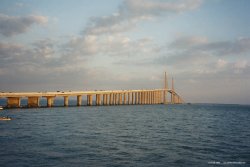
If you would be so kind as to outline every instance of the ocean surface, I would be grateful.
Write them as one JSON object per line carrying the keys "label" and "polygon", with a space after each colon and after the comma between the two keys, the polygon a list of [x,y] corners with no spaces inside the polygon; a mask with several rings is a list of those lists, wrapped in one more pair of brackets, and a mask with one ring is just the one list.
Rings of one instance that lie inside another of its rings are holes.
{"label": "ocean surface", "polygon": [[0,111],[0,116],[9,116],[14,119],[10,121],[0,121],[0,167],[24,167],[34,166],[38,167],[49,166],[53,167],[72,166],[105,166],[109,167],[136,166],[146,167],[169,166],[250,166],[250,106],[244,105],[192,104],[185,104],[181,105],[139,105],[76,107],[63,107],[28,109],[11,109]]}

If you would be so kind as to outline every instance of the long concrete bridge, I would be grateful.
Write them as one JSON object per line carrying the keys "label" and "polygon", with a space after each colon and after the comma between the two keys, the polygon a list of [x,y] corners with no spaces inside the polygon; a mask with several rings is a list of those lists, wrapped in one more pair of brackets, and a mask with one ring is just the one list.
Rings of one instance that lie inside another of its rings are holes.
{"label": "long concrete bridge", "polygon": [[[147,89],[133,90],[111,90],[89,91],[68,91],[46,92],[4,92],[0,93],[0,98],[7,98],[7,103],[5,107],[9,108],[30,107],[40,107],[40,98],[47,98],[47,107],[54,107],[54,101],[56,97],[64,97],[64,105],[65,107],[69,106],[69,97],[77,97],[76,106],[80,106],[85,105],[90,106],[94,105],[98,106],[103,105],[135,105],[158,104],[179,104],[184,103],[183,99],[175,92],[174,87],[173,78],[172,81],[172,88],[170,89],[167,88],[167,80],[165,75],[165,89],[151,89],[145,90]],[[25,106],[21,106],[21,98],[27,98],[27,103]],[[82,100],[85,95],[87,99],[87,104],[82,104],[83,100]]]}

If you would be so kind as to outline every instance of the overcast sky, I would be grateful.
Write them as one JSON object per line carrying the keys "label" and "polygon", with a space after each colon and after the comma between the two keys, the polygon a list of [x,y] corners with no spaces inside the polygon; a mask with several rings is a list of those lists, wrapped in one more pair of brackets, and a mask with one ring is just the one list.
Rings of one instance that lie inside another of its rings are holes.
{"label": "overcast sky", "polygon": [[170,78],[174,77],[176,90],[183,98],[187,102],[230,103],[250,104],[250,0],[90,0],[0,0],[0,91],[39,91],[113,89],[135,89],[142,88],[147,89],[163,87],[164,72],[167,71],[170,85]]}

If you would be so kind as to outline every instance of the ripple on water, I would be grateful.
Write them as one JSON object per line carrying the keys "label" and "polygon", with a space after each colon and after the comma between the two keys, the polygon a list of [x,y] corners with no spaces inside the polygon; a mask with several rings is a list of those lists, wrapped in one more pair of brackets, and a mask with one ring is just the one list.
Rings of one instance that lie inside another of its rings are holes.
{"label": "ripple on water", "polygon": [[250,106],[205,105],[149,105],[141,106],[137,105],[131,106],[126,106],[77,107],[61,108],[53,108],[10,110],[2,112],[0,114],[4,115],[8,115],[14,118],[11,122],[0,122],[0,166],[113,166],[207,166],[208,162],[215,161],[225,162],[228,161],[234,161],[249,162],[250,138],[250,126],[248,118],[250,117]]}

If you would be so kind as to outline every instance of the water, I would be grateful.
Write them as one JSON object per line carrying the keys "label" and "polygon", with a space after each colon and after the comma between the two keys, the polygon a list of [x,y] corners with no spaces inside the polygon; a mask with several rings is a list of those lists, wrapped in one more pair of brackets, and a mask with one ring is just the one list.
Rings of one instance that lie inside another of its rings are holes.
{"label": "water", "polygon": [[10,116],[14,119],[11,121],[0,121],[0,167],[26,166],[125,166],[213,166],[217,164],[228,164],[228,166],[250,166],[250,106],[236,105],[214,105],[196,104],[194,105],[139,105],[87,107],[65,107],[32,109],[13,109],[0,112],[0,116]]}

